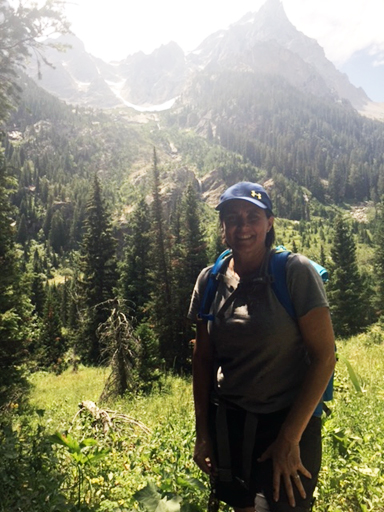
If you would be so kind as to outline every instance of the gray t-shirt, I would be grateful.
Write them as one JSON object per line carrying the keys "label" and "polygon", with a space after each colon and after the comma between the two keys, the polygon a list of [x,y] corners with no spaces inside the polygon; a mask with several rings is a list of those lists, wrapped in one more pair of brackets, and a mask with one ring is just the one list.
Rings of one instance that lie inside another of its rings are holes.
{"label": "gray t-shirt", "polygon": [[[227,267],[220,279],[217,292],[211,308],[215,320],[208,322],[208,332],[214,344],[214,377],[216,392],[223,398],[252,412],[259,413],[275,412],[291,405],[297,394],[310,364],[309,357],[296,321],[290,316],[274,293],[268,278],[268,253],[257,275],[249,276],[239,281]],[[328,306],[324,287],[320,276],[306,257],[298,254],[289,254],[286,266],[286,276],[288,288],[297,318],[303,316],[314,308]],[[211,267],[207,267],[199,275],[192,295],[188,318],[195,322]]]}

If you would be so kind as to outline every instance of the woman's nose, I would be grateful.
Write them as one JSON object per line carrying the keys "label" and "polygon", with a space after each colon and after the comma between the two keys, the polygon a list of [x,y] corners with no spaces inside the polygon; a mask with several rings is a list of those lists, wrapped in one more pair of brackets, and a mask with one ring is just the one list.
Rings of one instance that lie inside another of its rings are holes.
{"label": "woman's nose", "polygon": [[237,227],[243,227],[247,225],[247,218],[244,216],[239,215],[237,219]]}

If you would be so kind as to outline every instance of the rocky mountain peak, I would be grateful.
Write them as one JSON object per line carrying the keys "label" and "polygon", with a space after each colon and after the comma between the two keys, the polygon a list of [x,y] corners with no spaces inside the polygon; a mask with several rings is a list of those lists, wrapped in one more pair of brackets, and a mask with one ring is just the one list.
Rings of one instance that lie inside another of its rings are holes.
{"label": "rocky mountain peak", "polygon": [[258,11],[249,13],[225,30],[221,30],[206,38],[195,51],[185,56],[181,48],[174,42],[161,46],[149,55],[139,52],[111,66],[87,54],[81,42],[75,38],[70,41],[72,48],[65,54],[50,59],[56,67],[56,73],[49,71],[45,73],[42,85],[62,98],[75,103],[85,103],[107,108],[120,104],[148,107],[165,105],[184,93],[186,86],[193,81],[193,76],[204,70],[209,73],[215,73],[218,69],[244,70],[258,74],[278,75],[295,87],[307,93],[328,98],[349,100],[354,107],[360,109],[368,100],[363,91],[351,85],[346,75],[339,72],[331,62],[327,60],[323,50],[317,42],[296,29],[287,17],[281,0],[267,0]]}
{"label": "rocky mountain peak", "polygon": [[267,0],[256,13],[253,13],[254,21],[258,23],[261,26],[268,26],[272,28],[277,28],[286,25],[292,25],[288,18],[286,14],[281,0]]}

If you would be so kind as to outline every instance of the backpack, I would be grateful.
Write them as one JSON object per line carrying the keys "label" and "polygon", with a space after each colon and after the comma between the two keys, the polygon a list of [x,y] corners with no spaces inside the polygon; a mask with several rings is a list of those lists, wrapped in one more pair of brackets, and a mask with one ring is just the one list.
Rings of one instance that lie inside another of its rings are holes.
{"label": "backpack", "polygon": [[[296,316],[293,304],[291,299],[286,280],[286,263],[291,251],[280,245],[276,249],[269,259],[268,268],[268,273],[273,291],[278,299],[292,319],[296,321]],[[233,252],[229,248],[219,255],[209,274],[208,280],[200,306],[198,314],[198,318],[206,322],[214,320],[214,317],[210,312],[211,305],[214,299],[219,283],[218,277],[225,263]],[[322,402],[333,400],[333,380],[334,376],[333,373],[323,395],[323,399],[316,408],[313,414],[315,416],[321,416],[323,408],[328,414],[329,410]],[[328,282],[329,278],[327,270],[319,264],[311,260],[309,260],[321,277],[324,283]]]}

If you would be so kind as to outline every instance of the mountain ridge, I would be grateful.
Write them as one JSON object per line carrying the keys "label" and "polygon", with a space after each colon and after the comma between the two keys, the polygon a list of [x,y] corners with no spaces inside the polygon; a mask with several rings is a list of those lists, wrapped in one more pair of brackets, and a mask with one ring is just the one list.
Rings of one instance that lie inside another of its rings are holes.
{"label": "mountain ridge", "polygon": [[[282,73],[291,84],[302,83],[305,91],[332,97],[336,100],[348,100],[358,112],[372,104],[363,90],[352,85],[345,74],[339,72],[325,56],[324,51],[317,42],[296,29],[289,20],[280,0],[269,0],[256,12],[250,12],[227,28],[211,34],[193,51],[187,54],[174,42],[161,46],[149,55],[138,52],[119,62],[108,64],[85,52],[84,45],[74,36],[66,37],[60,41],[73,47],[60,59],[51,50],[46,57],[55,65],[56,71],[45,68],[40,84],[50,92],[69,102],[103,108],[112,108],[127,105],[137,109],[163,105],[170,106],[180,96],[197,73],[216,66],[245,66],[257,73]],[[269,42],[270,59],[262,58],[261,52]],[[279,52],[271,50],[273,44],[281,49],[277,62],[271,62]],[[30,77],[38,74],[31,64],[29,71]],[[302,77],[300,82],[294,74]]]}

